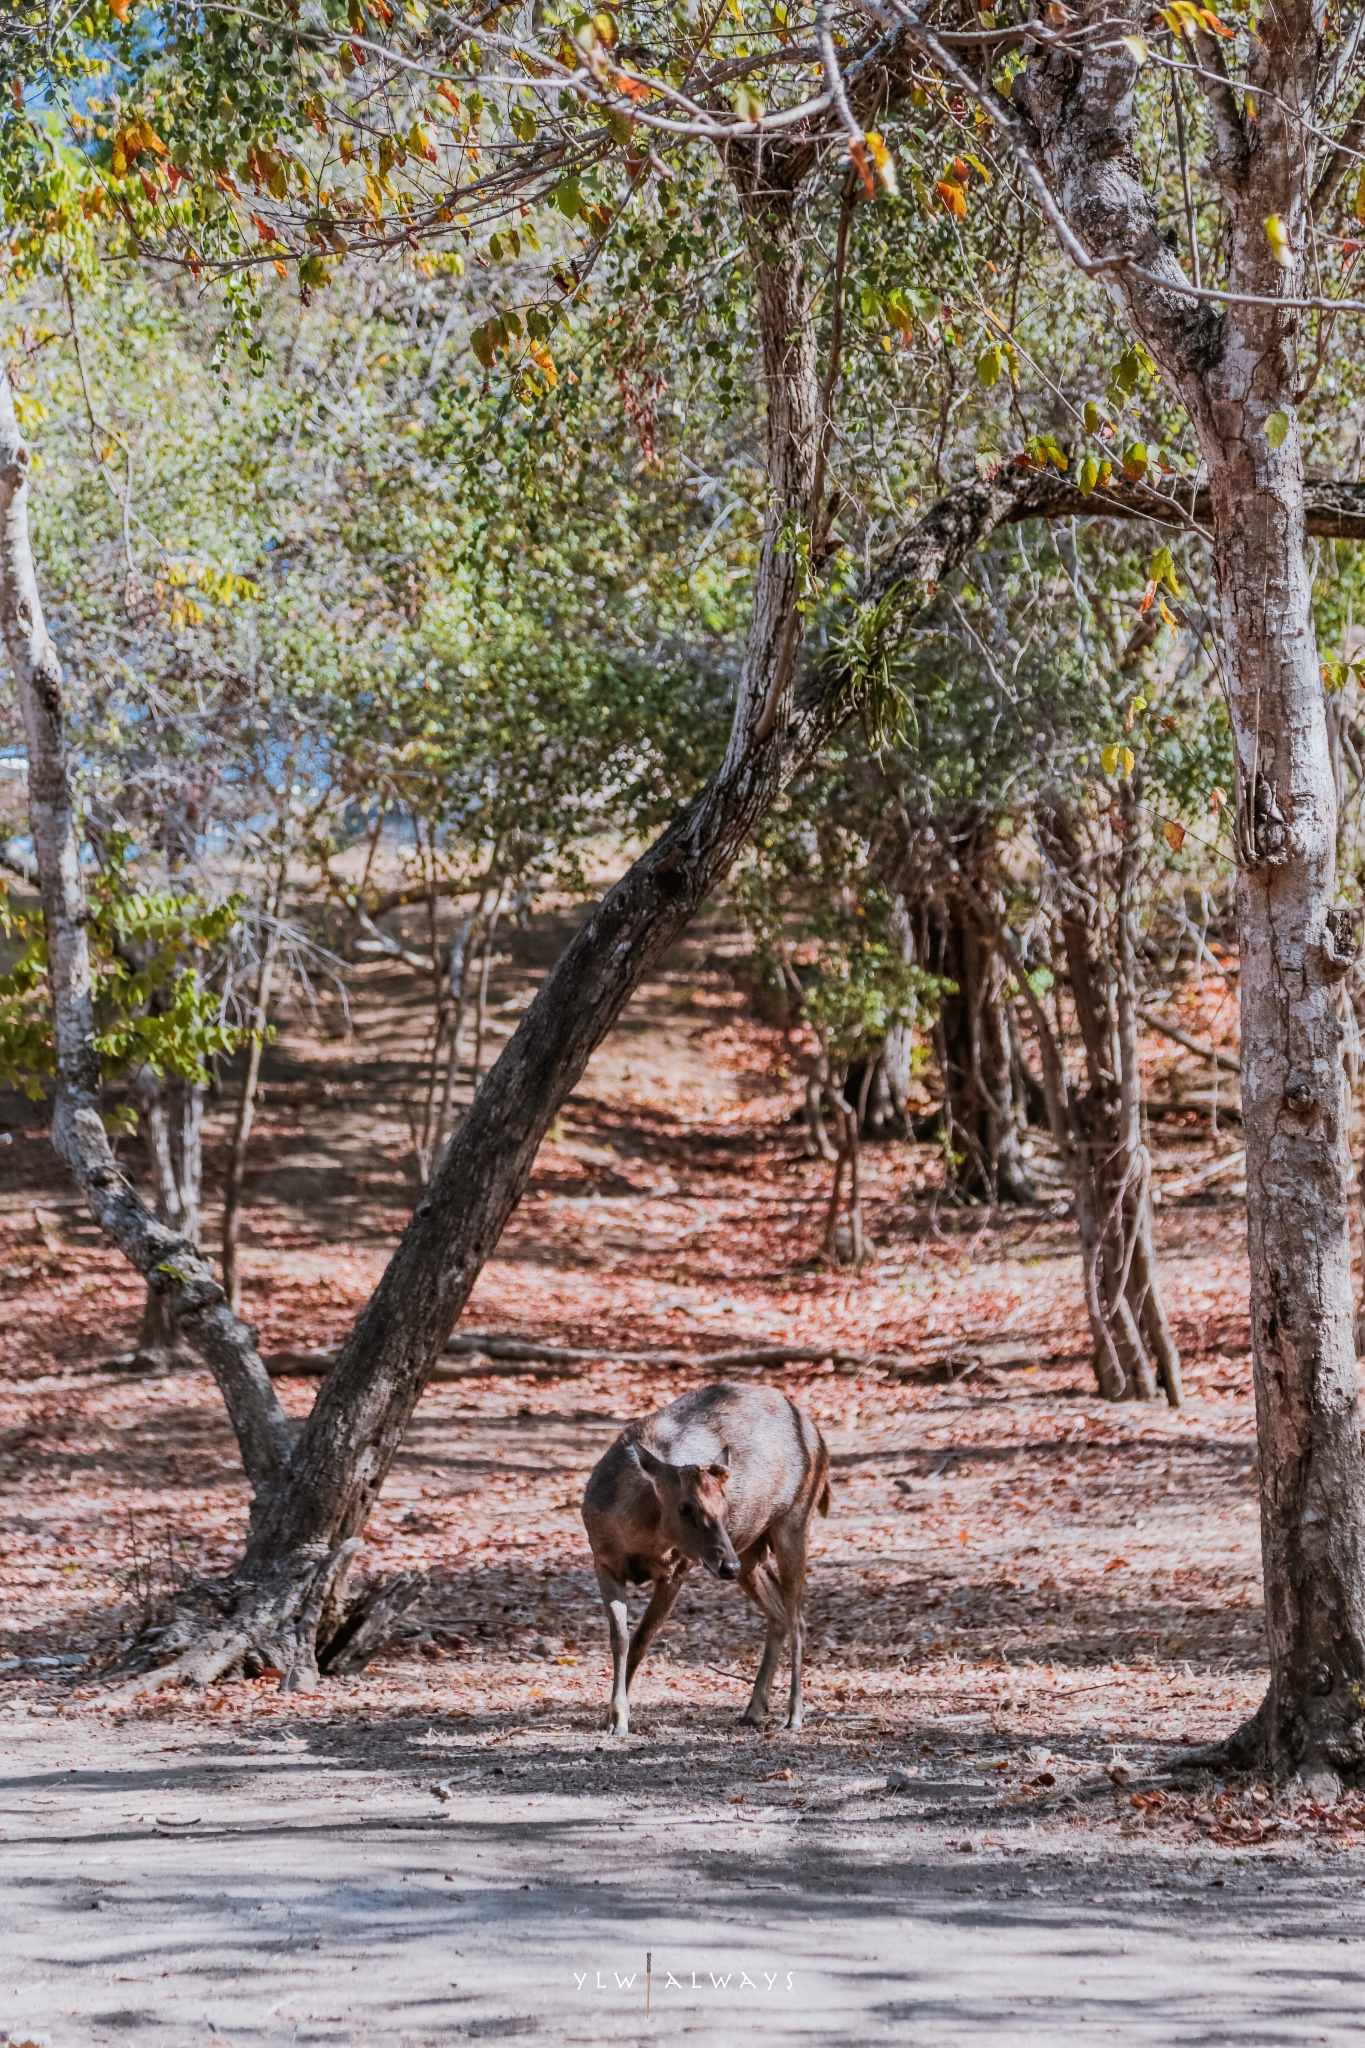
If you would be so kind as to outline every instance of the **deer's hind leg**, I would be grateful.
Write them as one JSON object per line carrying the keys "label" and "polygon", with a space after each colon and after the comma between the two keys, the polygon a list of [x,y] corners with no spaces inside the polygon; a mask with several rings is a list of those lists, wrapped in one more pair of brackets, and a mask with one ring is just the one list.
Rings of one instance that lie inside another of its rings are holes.
{"label": "deer's hind leg", "polygon": [[804,1628],[803,1610],[807,1563],[807,1514],[799,1511],[774,1524],[770,1532],[773,1551],[776,1580],[784,1623],[783,1632],[789,1645],[790,1661],[790,1681],[787,1728],[794,1731],[802,1726],[802,1679]]}
{"label": "deer's hind leg", "polygon": [[763,1653],[750,1701],[740,1719],[743,1725],[759,1725],[768,1713],[772,1684],[788,1629],[787,1617],[779,1581],[766,1557],[768,1546],[766,1536],[741,1554],[740,1587],[763,1615],[767,1624]]}

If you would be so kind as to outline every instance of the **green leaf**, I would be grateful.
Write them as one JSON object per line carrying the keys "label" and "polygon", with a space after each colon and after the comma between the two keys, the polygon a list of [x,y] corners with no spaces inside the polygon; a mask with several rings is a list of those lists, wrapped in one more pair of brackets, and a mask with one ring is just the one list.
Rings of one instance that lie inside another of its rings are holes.
{"label": "green leaf", "polygon": [[1272,450],[1277,449],[1283,444],[1289,432],[1291,421],[1287,411],[1279,410],[1268,417],[1265,427],[1267,442]]}

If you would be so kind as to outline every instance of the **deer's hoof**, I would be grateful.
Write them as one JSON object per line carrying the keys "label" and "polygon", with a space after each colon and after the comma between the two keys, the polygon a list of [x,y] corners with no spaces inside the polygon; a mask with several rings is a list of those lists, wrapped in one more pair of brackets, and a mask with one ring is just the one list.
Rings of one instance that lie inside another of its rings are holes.
{"label": "deer's hoof", "polygon": [[738,1724],[742,1726],[755,1727],[761,1726],[765,1718],[764,1713],[757,1711],[747,1710],[738,1717]]}

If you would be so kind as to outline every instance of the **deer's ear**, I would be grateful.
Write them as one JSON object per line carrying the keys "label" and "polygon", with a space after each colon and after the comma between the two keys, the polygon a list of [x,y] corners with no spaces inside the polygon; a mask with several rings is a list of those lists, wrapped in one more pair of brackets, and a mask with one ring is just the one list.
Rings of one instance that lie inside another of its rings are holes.
{"label": "deer's ear", "polygon": [[657,1480],[674,1475],[676,1469],[660,1459],[642,1444],[635,1442],[630,1445],[631,1454],[644,1473],[653,1480]]}
{"label": "deer's ear", "polygon": [[729,1445],[723,1447],[718,1460],[708,1468],[710,1476],[719,1480],[724,1481],[728,1479],[731,1469],[731,1457]]}

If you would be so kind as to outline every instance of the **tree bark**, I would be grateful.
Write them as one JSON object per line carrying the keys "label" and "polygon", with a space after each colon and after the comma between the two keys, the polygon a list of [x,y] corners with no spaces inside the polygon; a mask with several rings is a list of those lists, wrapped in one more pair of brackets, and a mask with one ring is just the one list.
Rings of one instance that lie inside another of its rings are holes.
{"label": "tree bark", "polygon": [[[152,1176],[156,1218],[189,1244],[198,1245],[202,1188],[202,1089],[178,1077],[160,1078],[144,1067],[136,1079],[139,1118]],[[177,1294],[152,1282],[148,1286],[142,1323],[132,1362],[140,1368],[165,1371],[190,1361],[196,1355],[182,1333]]]}
{"label": "tree bark", "polygon": [[[1105,276],[1112,296],[1187,408],[1207,470],[1225,678],[1238,770],[1237,855],[1244,1125],[1266,1620],[1271,1676],[1265,1706],[1229,1752],[1324,1789],[1365,1773],[1365,1492],[1352,1327],[1347,1146],[1337,987],[1353,952],[1346,917],[1335,909],[1336,799],[1305,549],[1307,513],[1297,417],[1301,315],[1312,220],[1313,135],[1304,128],[1322,61],[1322,27],[1305,0],[1289,0],[1259,18],[1249,57],[1257,117],[1252,123],[1229,85],[1205,81],[1224,216],[1228,290],[1251,302],[1211,306],[1150,281],[1184,282],[1137,169],[1133,53],[1116,31],[1140,20],[1132,2],[1105,10],[1105,29],[1076,56],[1032,57],[1013,94],[1059,208],[1092,259],[1117,259]],[[1276,447],[1266,426],[1279,413],[1288,426]],[[1272,248],[1266,222],[1277,220],[1281,248]]]}
{"label": "tree bark", "polygon": [[265,1036],[268,1027],[273,983],[280,942],[280,921],[287,868],[282,860],[268,907],[268,923],[251,1008],[247,1063],[233,1125],[225,1183],[221,1229],[221,1261],[223,1284],[231,1312],[240,1313],[241,1283],[238,1255],[241,1211],[247,1151],[254,1120]]}
{"label": "tree bark", "polygon": [[933,888],[927,911],[931,954],[925,964],[951,984],[940,1000],[936,1034],[943,1098],[944,1131],[952,1190],[962,1197],[987,1203],[1031,1201],[1034,1193],[1024,1161],[1014,1103],[1012,1067],[1004,1000],[1005,969],[990,931],[983,930],[974,905],[995,900],[998,888],[995,834],[990,821],[973,820],[964,825],[936,824],[933,836],[949,853],[948,869]]}
{"label": "tree bark", "polygon": [[1150,1163],[1142,1133],[1136,1026],[1135,902],[1139,817],[1136,788],[1127,784],[1117,851],[1111,858],[1083,848],[1074,821],[1055,810],[1040,815],[1040,835],[1059,897],[1059,918],[1068,982],[1085,1064],[1086,1086],[1071,1096],[1072,1174],[1085,1261],[1094,1273],[1088,1289],[1102,1386],[1117,1365],[1125,1398],[1154,1399],[1159,1378],[1173,1406],[1181,1397],[1178,1364],[1159,1294],[1152,1244]]}

